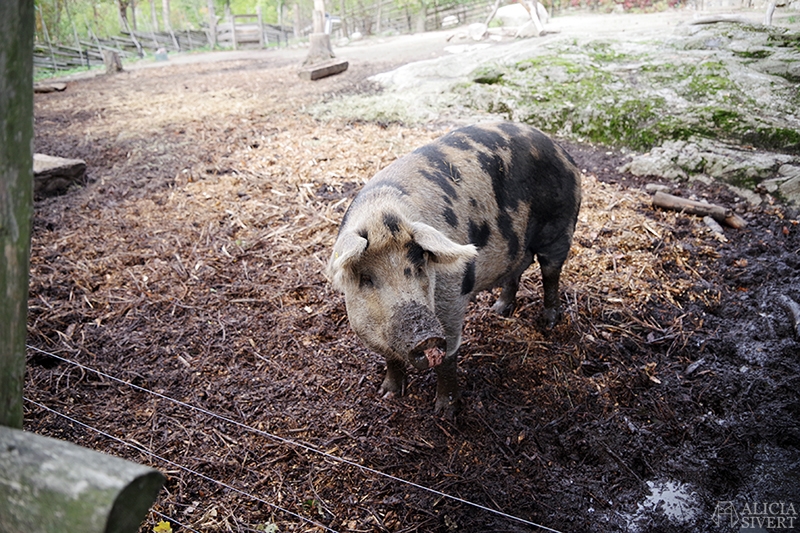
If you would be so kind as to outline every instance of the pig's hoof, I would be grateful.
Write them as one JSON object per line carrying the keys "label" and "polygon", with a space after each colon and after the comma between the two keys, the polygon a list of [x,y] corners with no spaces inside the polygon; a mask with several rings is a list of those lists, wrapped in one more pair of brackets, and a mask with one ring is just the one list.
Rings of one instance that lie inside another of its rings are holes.
{"label": "pig's hoof", "polygon": [[452,400],[449,398],[437,398],[434,411],[435,415],[451,421],[455,420],[456,416],[460,413],[463,407],[462,401],[460,396]]}
{"label": "pig's hoof", "polygon": [[401,396],[403,395],[405,387],[403,383],[399,383],[393,380],[385,379],[380,388],[378,394],[384,399],[390,399]]}
{"label": "pig's hoof", "polygon": [[516,307],[516,301],[514,300],[510,302],[506,301],[501,298],[499,298],[492,307],[492,311],[502,316],[506,317],[510,317],[513,313]]}
{"label": "pig's hoof", "polygon": [[561,310],[558,308],[545,308],[544,311],[544,316],[545,328],[548,330],[553,329],[557,325],[561,318]]}

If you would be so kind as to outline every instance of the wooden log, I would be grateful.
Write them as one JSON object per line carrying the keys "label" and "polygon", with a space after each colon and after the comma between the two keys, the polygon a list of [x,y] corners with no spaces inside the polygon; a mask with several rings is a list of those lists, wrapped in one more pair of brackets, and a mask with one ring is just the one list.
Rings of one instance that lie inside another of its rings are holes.
{"label": "wooden log", "polygon": [[344,71],[348,68],[348,62],[345,60],[340,60],[334,59],[329,61],[303,67],[298,72],[298,74],[301,79],[312,81],[340,73]]}
{"label": "wooden log", "polygon": [[7,533],[55,532],[78,531],[85,533],[124,532],[135,533],[155,500],[165,479],[161,473],[151,468],[62,441],[14,429],[0,427],[0,531]]}
{"label": "wooden log", "polygon": [[745,227],[748,223],[736,214],[730,209],[714,205],[690,200],[671,195],[660,191],[653,196],[653,206],[665,209],[684,212],[700,216],[709,216],[718,222],[726,224],[731,227],[738,229]]}

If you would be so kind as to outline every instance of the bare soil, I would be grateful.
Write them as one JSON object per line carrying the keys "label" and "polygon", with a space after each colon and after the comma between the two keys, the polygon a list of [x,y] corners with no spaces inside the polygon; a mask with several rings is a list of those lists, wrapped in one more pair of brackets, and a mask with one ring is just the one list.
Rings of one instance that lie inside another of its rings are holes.
{"label": "bare soil", "polygon": [[[381,358],[365,349],[349,328],[342,296],[332,291],[321,273],[347,203],[379,168],[445,132],[447,124],[414,127],[335,120],[321,124],[303,112],[306,106],[341,93],[377,90],[365,78],[408,58],[354,59],[346,74],[311,83],[297,79],[295,56],[264,52],[246,57],[127,70],[118,75],[70,82],[66,92],[35,96],[36,152],[87,160],[88,182],[57,197],[37,198],[32,242],[29,345],[257,429],[258,433],[127,386],[30,349],[25,397],[119,439],[114,440],[28,402],[25,428],[155,466],[169,477],[154,510],[198,531],[314,531],[323,529],[232,490],[238,489],[336,531],[538,531],[533,526],[420,489],[265,435],[272,434],[402,479],[560,531],[739,531],[728,521],[715,521],[718,502],[789,502],[800,513],[800,340],[785,297],[800,303],[800,226],[797,211],[777,204],[751,208],[720,186],[667,184],[675,192],[735,208],[750,224],[743,230],[726,229],[724,243],[696,217],[652,209],[644,180],[617,173],[625,157],[602,147],[565,144],[584,171],[584,205],[561,289],[565,318],[552,332],[541,331],[541,283],[536,267],[526,273],[516,314],[507,319],[490,313],[492,294],[481,295],[468,314],[459,371],[467,408],[455,423],[433,416],[434,376],[414,373],[405,397],[385,401],[376,394],[385,368]],[[120,442],[131,444],[228,485],[224,488]],[[683,491],[676,499],[647,497],[670,483]],[[150,531],[162,517],[153,514],[141,531]]]}

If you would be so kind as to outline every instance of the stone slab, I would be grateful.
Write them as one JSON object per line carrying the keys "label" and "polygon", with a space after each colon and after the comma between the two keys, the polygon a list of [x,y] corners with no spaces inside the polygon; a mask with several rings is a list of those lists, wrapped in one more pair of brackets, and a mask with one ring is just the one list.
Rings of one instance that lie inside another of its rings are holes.
{"label": "stone slab", "polygon": [[80,159],[69,159],[36,153],[33,159],[34,181],[34,194],[39,195],[51,195],[63,193],[72,183],[81,183],[85,175],[86,163]]}

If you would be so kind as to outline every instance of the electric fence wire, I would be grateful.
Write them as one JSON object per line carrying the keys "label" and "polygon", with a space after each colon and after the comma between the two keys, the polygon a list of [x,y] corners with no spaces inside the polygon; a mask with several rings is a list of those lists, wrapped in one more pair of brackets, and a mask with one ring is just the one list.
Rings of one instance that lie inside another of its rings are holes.
{"label": "electric fence wire", "polygon": [[[553,533],[561,533],[560,531],[483,505],[424,486],[328,453],[309,445],[254,428],[231,418],[211,412],[205,409],[170,397],[137,385],[74,361],[48,352],[34,346],[26,345],[27,348],[58,360],[140,391],[238,427],[248,432],[268,438],[286,445],[301,449],[358,469],[417,489],[453,501],[514,521]],[[225,487],[309,522],[307,518],[294,514],[255,496],[250,495],[224,483],[216,481],[202,474],[193,472],[187,468],[165,459],[159,458],[168,463]],[[75,421],[79,424],[140,451],[158,458],[155,454],[98,430],[80,422]],[[68,417],[34,402],[28,401],[66,418]],[[334,531],[323,525],[311,522],[328,531]]]}
{"label": "electric fence wire", "polygon": [[150,512],[171,523],[173,523],[179,526],[184,530],[193,532],[194,533],[200,533],[200,532],[185,524],[184,524],[170,516],[164,514],[153,509],[150,509]]}

